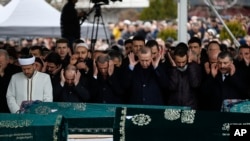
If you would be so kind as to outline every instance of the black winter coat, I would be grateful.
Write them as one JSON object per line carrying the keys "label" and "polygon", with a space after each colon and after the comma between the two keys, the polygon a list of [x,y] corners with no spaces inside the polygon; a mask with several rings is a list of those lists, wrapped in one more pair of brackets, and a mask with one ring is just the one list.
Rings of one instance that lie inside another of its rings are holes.
{"label": "black winter coat", "polygon": [[168,105],[181,106],[188,106],[194,109],[198,108],[197,107],[197,101],[198,89],[201,83],[201,69],[197,63],[196,63],[193,62],[188,64],[187,70],[183,72],[179,71],[176,67],[172,68],[169,73],[169,89],[170,93],[168,99]]}
{"label": "black winter coat", "polygon": [[130,67],[127,67],[127,68],[124,79],[124,87],[131,90],[131,93],[127,94],[129,101],[130,104],[136,104],[157,105],[164,105],[164,98],[163,96],[167,85],[166,72],[164,72],[164,68],[163,70],[160,65],[156,68],[153,68],[152,64],[148,69],[143,69],[139,63],[134,67],[133,71],[128,68]]}

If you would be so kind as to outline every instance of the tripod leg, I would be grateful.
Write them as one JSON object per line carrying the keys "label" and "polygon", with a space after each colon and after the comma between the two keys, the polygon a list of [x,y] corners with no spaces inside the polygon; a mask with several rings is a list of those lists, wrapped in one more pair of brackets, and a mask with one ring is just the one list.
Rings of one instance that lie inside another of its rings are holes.
{"label": "tripod leg", "polygon": [[97,40],[98,35],[98,31],[99,27],[100,18],[101,17],[97,16],[97,20],[96,27],[97,25],[96,30],[96,34],[95,39]]}
{"label": "tripod leg", "polygon": [[110,46],[109,40],[107,34],[106,28],[104,22],[103,17],[104,16],[100,15],[102,22],[103,27],[104,29],[106,40],[108,45]]}
{"label": "tripod leg", "polygon": [[94,35],[95,28],[96,16],[94,16],[93,26],[92,27],[91,40],[91,51],[93,52],[95,48],[96,39],[93,39]]}

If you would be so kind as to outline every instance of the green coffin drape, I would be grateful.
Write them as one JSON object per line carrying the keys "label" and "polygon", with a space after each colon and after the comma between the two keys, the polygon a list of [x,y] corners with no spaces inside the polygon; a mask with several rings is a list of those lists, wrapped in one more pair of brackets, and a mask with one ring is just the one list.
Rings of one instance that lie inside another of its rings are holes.
{"label": "green coffin drape", "polygon": [[114,141],[229,141],[230,131],[230,125],[242,125],[246,124],[250,126],[250,114],[238,113],[211,112],[198,111],[192,110],[168,109],[148,109],[126,108],[117,108],[116,116],[114,126]]}
{"label": "green coffin drape", "polygon": [[115,112],[117,107],[134,107],[138,108],[163,109],[169,108],[184,109],[191,109],[188,107],[161,106],[143,105],[131,105],[109,104],[105,104],[83,103],[78,103],[56,102],[45,102],[43,103],[35,104],[31,106],[27,109],[25,113],[33,114],[48,115],[63,115],[66,119],[68,123],[68,126],[69,134],[77,134],[81,133],[96,134],[113,134],[113,125],[115,116]]}
{"label": "green coffin drape", "polygon": [[23,115],[19,114],[0,114],[0,140],[3,141],[11,141],[15,140],[30,141],[66,141],[67,139],[67,124],[65,123],[65,119],[60,115],[33,115],[27,114]]}

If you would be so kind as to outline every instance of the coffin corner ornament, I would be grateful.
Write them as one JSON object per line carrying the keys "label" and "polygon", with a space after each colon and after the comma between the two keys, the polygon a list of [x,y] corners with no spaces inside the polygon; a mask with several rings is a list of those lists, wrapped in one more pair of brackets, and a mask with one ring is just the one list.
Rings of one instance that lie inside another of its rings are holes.
{"label": "coffin corner ornament", "polygon": [[144,126],[149,124],[151,121],[151,117],[149,115],[141,114],[137,114],[133,116],[132,119],[133,124],[140,126]]}

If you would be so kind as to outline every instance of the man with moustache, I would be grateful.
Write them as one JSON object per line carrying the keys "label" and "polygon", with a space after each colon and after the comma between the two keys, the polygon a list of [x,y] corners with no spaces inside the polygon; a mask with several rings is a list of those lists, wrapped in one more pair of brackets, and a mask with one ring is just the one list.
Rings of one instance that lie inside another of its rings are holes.
{"label": "man with moustache", "polygon": [[242,73],[238,73],[241,71],[238,71],[233,63],[233,59],[230,53],[226,51],[222,51],[224,52],[219,53],[217,61],[218,62],[211,65],[211,73],[207,79],[206,79],[203,87],[203,91],[206,92],[207,101],[209,101],[209,105],[207,105],[208,109],[206,110],[211,110],[220,111],[223,100],[228,99],[246,99],[247,97],[247,83],[244,81]]}
{"label": "man with moustache", "polygon": [[30,102],[38,100],[41,101],[48,102],[52,102],[53,98],[52,91],[52,87],[50,78],[48,74],[43,73],[36,70],[34,62],[35,62],[35,57],[30,55],[26,56],[21,56],[18,60],[19,64],[21,65],[22,71],[22,72],[14,74],[11,79],[7,90],[7,96],[6,96],[9,109],[11,113],[17,113],[20,108],[22,103],[25,102]]}

